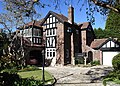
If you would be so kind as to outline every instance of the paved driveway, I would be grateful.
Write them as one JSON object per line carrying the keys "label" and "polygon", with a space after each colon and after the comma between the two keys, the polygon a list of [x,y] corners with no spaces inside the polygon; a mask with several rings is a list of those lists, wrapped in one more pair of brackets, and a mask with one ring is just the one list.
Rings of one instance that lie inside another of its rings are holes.
{"label": "paved driveway", "polygon": [[109,71],[113,70],[112,69],[111,67],[101,66],[87,67],[88,68],[84,67],[78,67],[74,66],[76,67],[70,66],[66,66],[62,67],[64,66],[60,67],[59,66],[55,67],[45,67],[45,70],[48,71],[56,78],[57,82],[55,85],[56,86],[103,86],[102,83],[102,77],[109,73]]}

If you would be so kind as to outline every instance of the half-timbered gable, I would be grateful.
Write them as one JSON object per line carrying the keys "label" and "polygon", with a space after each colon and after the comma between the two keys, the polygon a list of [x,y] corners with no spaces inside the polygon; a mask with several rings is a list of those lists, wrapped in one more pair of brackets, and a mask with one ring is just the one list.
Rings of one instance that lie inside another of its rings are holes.
{"label": "half-timbered gable", "polygon": [[101,60],[101,64],[109,66],[112,66],[112,61],[113,57],[119,53],[120,53],[120,44],[116,39],[112,38],[107,38],[103,39],[96,39],[91,43],[91,47],[100,53],[98,54],[100,55],[96,54],[97,57],[98,55],[100,62]]}
{"label": "half-timbered gable", "polygon": [[74,17],[73,13],[74,11],[73,7],[69,7],[68,14],[68,18],[62,14],[60,14],[50,11],[46,16],[43,21],[42,20],[41,26],[43,26],[43,28],[45,32],[44,31],[44,36],[46,40],[46,58],[49,59],[53,59],[53,63],[56,64],[61,64],[65,65],[67,64],[71,64],[72,61],[73,63],[72,58],[74,57],[74,53],[77,52],[81,52],[81,47],[80,36],[80,32],[78,25],[74,23]]}
{"label": "half-timbered gable", "polygon": [[101,50],[111,51],[115,51],[120,50],[120,46],[119,42],[114,39],[110,38],[109,39],[104,42],[106,43],[103,43],[100,47]]}
{"label": "half-timbered gable", "polygon": [[[44,36],[46,40],[46,57],[47,59],[51,59],[56,60],[53,62],[53,66],[57,61],[56,62],[57,58],[59,61],[59,56],[60,58],[64,56],[63,47],[65,47],[61,44],[64,42],[64,22],[68,20],[67,17],[63,16],[62,14],[58,14],[54,12],[50,11],[46,16],[43,21],[42,20],[41,26],[43,26],[43,28],[45,32],[44,31]],[[59,55],[61,52],[63,55]]]}

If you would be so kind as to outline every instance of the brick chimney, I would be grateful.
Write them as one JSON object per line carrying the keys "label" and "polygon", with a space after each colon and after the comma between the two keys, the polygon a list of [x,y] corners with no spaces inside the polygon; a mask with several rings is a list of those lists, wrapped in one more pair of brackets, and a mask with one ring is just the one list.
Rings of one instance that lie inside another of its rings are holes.
{"label": "brick chimney", "polygon": [[69,20],[68,21],[72,24],[74,24],[74,8],[70,5],[68,9],[68,18]]}

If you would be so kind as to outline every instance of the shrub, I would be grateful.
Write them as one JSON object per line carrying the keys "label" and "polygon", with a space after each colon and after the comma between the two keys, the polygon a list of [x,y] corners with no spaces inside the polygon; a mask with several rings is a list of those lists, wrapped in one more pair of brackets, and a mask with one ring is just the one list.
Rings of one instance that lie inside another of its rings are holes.
{"label": "shrub", "polygon": [[104,86],[106,86],[106,82],[107,82],[111,81],[117,83],[115,84],[120,84],[120,71],[113,70],[115,71],[111,71],[108,75],[104,77],[103,82]]}
{"label": "shrub", "polygon": [[18,72],[18,70],[14,67],[11,69],[5,69],[1,71],[1,73],[6,72],[12,74],[14,74]]}
{"label": "shrub", "polygon": [[98,60],[96,60],[89,63],[93,66],[100,65],[100,61]]}
{"label": "shrub", "polygon": [[120,71],[120,54],[119,54],[115,56],[114,57],[112,61],[112,63],[114,70],[118,71],[119,69]]}
{"label": "shrub", "polygon": [[24,78],[26,79],[21,78],[18,74],[13,74],[5,72],[1,73],[0,74],[0,86],[42,86],[42,82],[39,80],[34,80],[34,78],[30,77],[32,78]]}
{"label": "shrub", "polygon": [[80,57],[82,58],[76,59],[75,60],[75,64],[84,64],[84,58]]}
{"label": "shrub", "polygon": [[19,82],[20,80],[20,79],[19,75],[15,74],[8,73],[6,72],[2,72],[4,73],[0,73],[0,85],[3,86],[16,86],[14,84],[15,82]]}

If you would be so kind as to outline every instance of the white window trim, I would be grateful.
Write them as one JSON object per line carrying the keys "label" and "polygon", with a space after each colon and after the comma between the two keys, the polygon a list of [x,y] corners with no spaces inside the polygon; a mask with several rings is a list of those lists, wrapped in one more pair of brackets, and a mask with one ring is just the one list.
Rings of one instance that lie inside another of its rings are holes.
{"label": "white window trim", "polygon": [[[46,57],[47,59],[51,59],[56,57],[56,48],[46,48]],[[50,54],[52,51],[52,56],[50,56]],[[55,56],[53,56],[53,54],[55,51]],[[48,55],[47,56],[47,54],[48,54]]]}
{"label": "white window trim", "polygon": [[[46,32],[46,37],[52,36],[56,36],[56,28],[50,28],[52,29],[47,29]],[[50,30],[52,34],[50,36]],[[54,29],[54,33],[53,35],[53,31]],[[48,33],[48,34],[47,35],[47,33]]]}

